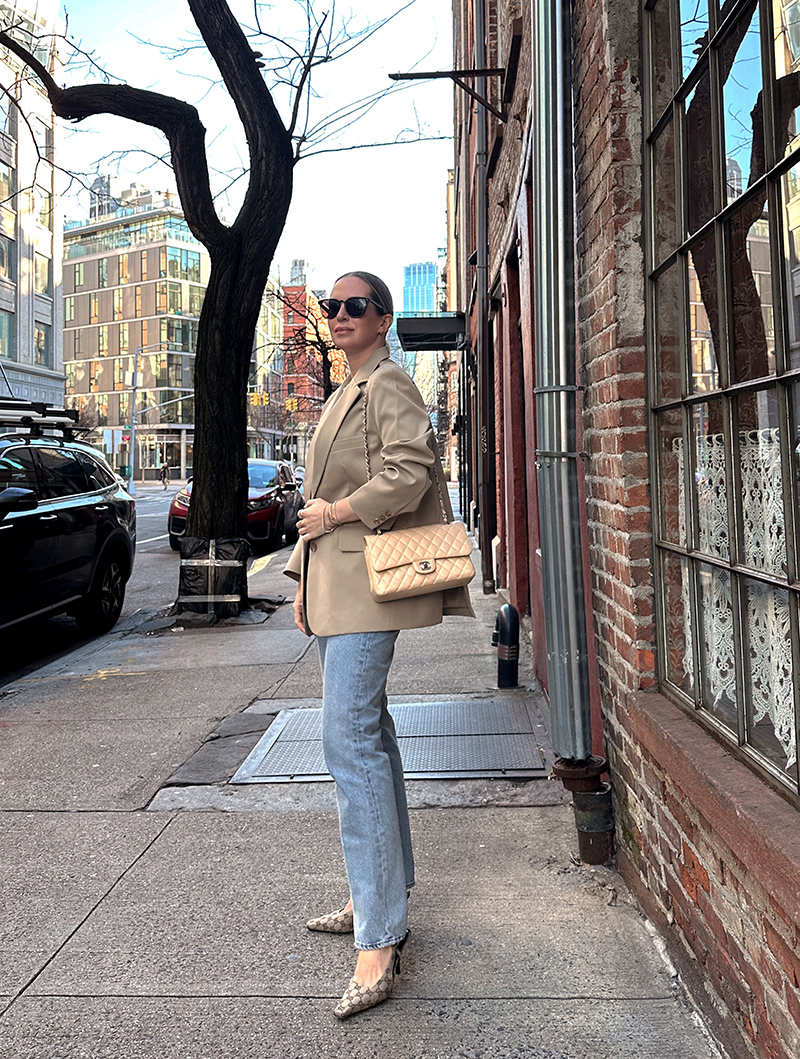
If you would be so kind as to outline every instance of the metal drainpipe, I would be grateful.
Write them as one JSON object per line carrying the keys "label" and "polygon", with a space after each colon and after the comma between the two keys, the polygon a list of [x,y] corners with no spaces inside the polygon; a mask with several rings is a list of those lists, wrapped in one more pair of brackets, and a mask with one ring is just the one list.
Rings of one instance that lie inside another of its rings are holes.
{"label": "metal drainpipe", "polygon": [[[571,0],[532,0],[534,62],[532,84],[534,133],[533,169],[534,223],[534,328],[536,369],[537,457],[545,628],[552,743],[558,759],[553,770],[573,793],[582,858],[600,864],[611,858],[613,827],[610,821],[610,787],[599,782],[608,762],[591,754],[590,701],[578,482],[574,252],[571,75]],[[603,807],[588,824],[589,837],[581,829],[587,790]]]}
{"label": "metal drainpipe", "polygon": [[[476,286],[478,410],[479,432],[476,439],[478,456],[478,498],[480,521],[479,531],[483,590],[488,595],[495,591],[494,572],[491,564],[492,544],[488,514],[491,509],[490,491],[493,487],[493,476],[490,469],[489,439],[493,432],[488,421],[490,411],[488,368],[488,209],[487,186],[488,136],[488,111],[480,104],[475,107],[476,133]],[[477,70],[486,68],[486,37],[485,6],[483,0],[479,0],[475,5],[475,62]],[[476,78],[475,89],[480,96],[486,97],[486,77]]]}

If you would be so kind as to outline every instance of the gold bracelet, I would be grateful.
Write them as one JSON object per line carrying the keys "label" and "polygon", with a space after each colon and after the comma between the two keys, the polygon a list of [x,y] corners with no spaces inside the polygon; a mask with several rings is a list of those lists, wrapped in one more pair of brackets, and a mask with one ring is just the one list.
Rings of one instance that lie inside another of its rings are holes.
{"label": "gold bracelet", "polygon": [[328,503],[324,509],[323,507],[322,516],[322,525],[324,533],[331,533],[335,528],[335,524],[332,524],[328,527],[326,527],[326,515],[330,516],[330,513],[332,505]]}
{"label": "gold bracelet", "polygon": [[334,501],[329,507],[330,517],[332,524],[334,528],[338,527],[341,523],[336,515],[336,505],[339,501]]}

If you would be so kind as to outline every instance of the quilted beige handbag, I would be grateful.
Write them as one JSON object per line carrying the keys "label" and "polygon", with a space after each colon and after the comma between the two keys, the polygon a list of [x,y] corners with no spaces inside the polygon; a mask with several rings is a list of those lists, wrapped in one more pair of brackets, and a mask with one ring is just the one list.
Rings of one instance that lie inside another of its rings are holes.
{"label": "quilted beige handbag", "polygon": [[[471,557],[471,547],[464,522],[448,522],[439,476],[434,471],[433,476],[436,482],[443,522],[438,524],[398,530],[378,531],[373,535],[365,537],[365,555],[372,598],[381,603],[465,586],[476,576]],[[363,420],[367,481],[371,480],[367,427],[367,398],[365,390],[363,401]]]}

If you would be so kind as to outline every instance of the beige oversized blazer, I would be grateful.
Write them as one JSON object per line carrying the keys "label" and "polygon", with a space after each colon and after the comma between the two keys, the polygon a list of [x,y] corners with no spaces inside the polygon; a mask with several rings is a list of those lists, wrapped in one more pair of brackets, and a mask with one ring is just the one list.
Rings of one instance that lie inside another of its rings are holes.
{"label": "beige oversized blazer", "polygon": [[[434,453],[429,419],[419,390],[402,368],[390,359],[387,347],[381,347],[326,403],[309,451],[305,479],[307,500],[317,496],[329,502],[348,497],[360,521],[347,523],[309,542],[299,541],[284,572],[302,583],[305,623],[312,634],[326,636],[368,631],[382,631],[421,627],[440,623],[444,614],[474,616],[466,588],[378,604],[371,596],[364,554],[364,537],[380,527],[384,529],[414,527],[442,521],[438,490],[431,476],[432,469],[438,474],[449,520],[453,518],[440,461]],[[368,388],[368,430],[372,479],[368,482],[364,446],[362,392]]]}

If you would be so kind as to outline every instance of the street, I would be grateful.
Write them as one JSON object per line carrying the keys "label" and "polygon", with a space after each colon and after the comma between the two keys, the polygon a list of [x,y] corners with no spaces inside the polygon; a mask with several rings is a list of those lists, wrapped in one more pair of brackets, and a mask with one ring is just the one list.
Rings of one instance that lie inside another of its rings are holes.
{"label": "street", "polygon": [[[170,548],[167,535],[167,515],[171,499],[180,488],[179,483],[172,483],[166,491],[152,486],[139,486],[137,492],[137,548],[132,577],[128,584],[123,612],[115,631],[135,627],[141,617],[171,604],[177,593],[179,555]],[[75,621],[64,614],[40,621],[22,623],[4,631],[0,659],[0,687],[9,684],[90,641],[81,633]]]}

